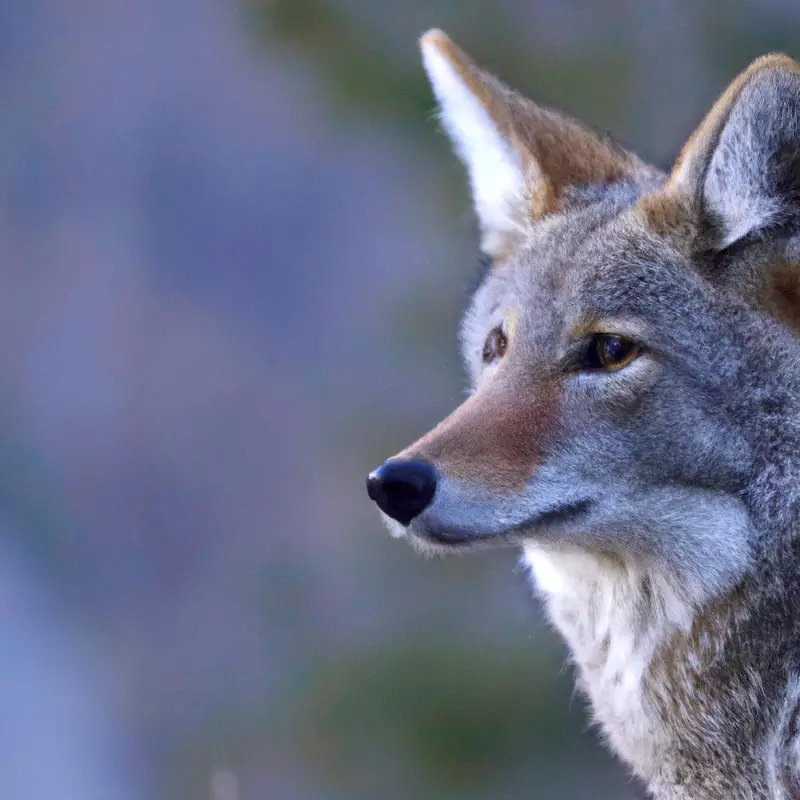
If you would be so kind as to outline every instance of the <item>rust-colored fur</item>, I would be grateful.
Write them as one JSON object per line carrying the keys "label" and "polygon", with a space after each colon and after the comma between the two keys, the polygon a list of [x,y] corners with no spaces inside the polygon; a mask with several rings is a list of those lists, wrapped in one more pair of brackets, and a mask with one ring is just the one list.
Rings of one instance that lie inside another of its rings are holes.
{"label": "rust-colored fur", "polygon": [[484,249],[494,261],[465,314],[461,339],[472,390],[468,399],[437,427],[370,474],[369,494],[414,544],[443,551],[511,542],[520,546],[553,622],[570,646],[581,686],[609,743],[659,800],[787,800],[800,797],[800,132],[800,67],[784,55],[761,58],[731,84],[687,143],[668,176],[563,115],[537,106],[479,68],[440,31],[422,37],[423,58],[441,108],[441,119],[468,171]]}

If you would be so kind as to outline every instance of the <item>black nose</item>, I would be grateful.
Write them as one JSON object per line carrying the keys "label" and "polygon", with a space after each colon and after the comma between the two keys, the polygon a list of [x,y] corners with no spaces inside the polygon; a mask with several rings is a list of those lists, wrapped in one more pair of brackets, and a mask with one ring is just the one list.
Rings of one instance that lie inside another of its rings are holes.
{"label": "black nose", "polygon": [[436,488],[436,473],[434,467],[428,462],[420,459],[408,460],[388,460],[367,477],[367,491],[369,496],[386,514],[406,526],[427,507],[433,498]]}

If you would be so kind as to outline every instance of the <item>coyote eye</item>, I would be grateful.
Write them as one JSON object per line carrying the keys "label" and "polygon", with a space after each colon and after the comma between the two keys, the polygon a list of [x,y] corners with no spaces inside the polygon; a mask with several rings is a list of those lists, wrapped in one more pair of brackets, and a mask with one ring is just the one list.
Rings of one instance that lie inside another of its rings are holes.
{"label": "coyote eye", "polygon": [[495,327],[489,334],[484,345],[482,353],[483,363],[489,364],[502,357],[506,351],[507,345],[507,338],[501,327]]}
{"label": "coyote eye", "polygon": [[583,357],[583,368],[588,369],[618,370],[628,365],[639,355],[640,350],[637,344],[631,340],[624,337],[611,334],[595,334],[590,338]]}

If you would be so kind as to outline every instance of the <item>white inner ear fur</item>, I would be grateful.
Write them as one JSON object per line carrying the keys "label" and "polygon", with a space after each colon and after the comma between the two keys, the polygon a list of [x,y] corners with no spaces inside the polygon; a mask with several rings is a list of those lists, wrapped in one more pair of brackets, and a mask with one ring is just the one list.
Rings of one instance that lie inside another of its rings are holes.
{"label": "white inner ear fur", "polygon": [[482,248],[491,255],[499,248],[505,235],[523,230],[521,222],[514,212],[524,195],[524,173],[520,157],[503,137],[479,100],[464,82],[447,58],[432,44],[424,44],[422,48],[424,64],[441,109],[441,118],[458,154],[468,169],[476,212],[483,232]]}
{"label": "white inner ear fur", "polygon": [[[758,170],[757,162],[758,154],[749,154],[746,140],[735,143],[744,150],[741,157],[736,159],[725,153],[724,146],[718,148],[713,157],[704,187],[705,203],[715,212],[722,224],[722,239],[718,248],[724,249],[752,232],[767,226],[779,218],[783,210],[780,200],[769,195],[760,184],[759,175],[752,174]],[[725,170],[729,171],[723,182],[720,174]]]}

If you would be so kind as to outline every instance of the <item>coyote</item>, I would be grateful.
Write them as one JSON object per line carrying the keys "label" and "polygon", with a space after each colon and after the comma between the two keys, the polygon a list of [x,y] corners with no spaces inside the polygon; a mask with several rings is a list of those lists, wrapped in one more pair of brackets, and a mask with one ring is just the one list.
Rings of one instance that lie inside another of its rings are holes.
{"label": "coyote", "polygon": [[435,428],[370,474],[366,487],[392,529],[423,550],[445,551],[518,544],[551,619],[573,652],[578,681],[609,744],[658,799],[800,798],[800,80],[800,65],[780,54],[759,58],[731,84],[689,140],[668,175],[567,117],[527,100],[481,69],[439,30],[421,37],[422,56],[448,133],[468,172],[488,268],[465,316],[460,339],[473,390],[463,404]]}

